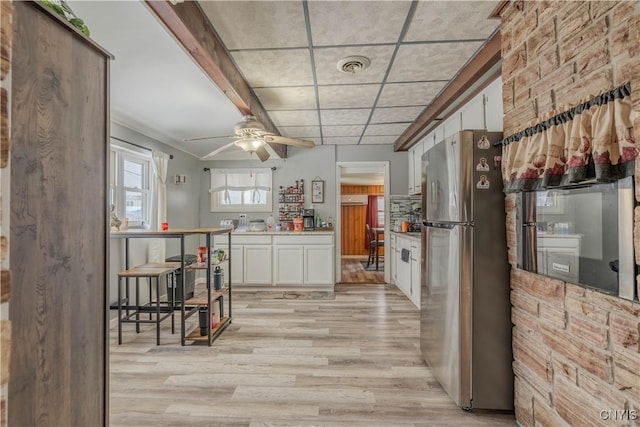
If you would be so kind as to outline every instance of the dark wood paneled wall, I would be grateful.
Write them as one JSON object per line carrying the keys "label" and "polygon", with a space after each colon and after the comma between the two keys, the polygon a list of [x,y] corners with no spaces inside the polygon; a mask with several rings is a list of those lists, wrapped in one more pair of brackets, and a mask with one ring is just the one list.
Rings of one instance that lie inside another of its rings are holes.
{"label": "dark wood paneled wall", "polygon": [[341,194],[345,195],[362,194],[384,196],[384,185],[341,185]]}
{"label": "dark wood paneled wall", "polygon": [[364,247],[365,237],[365,229],[367,205],[343,205],[341,208],[341,249],[342,255],[368,255],[368,250]]}
{"label": "dark wood paneled wall", "polygon": [[58,19],[36,4],[29,2],[15,2],[12,74],[11,229],[10,260],[14,285],[10,310],[13,332],[11,379],[9,386],[9,426],[55,425],[76,426],[97,426],[107,424],[107,324],[106,300],[107,226],[108,96],[108,58]]}
{"label": "dark wood paneled wall", "polygon": [[[367,205],[346,205],[341,207],[341,249],[342,255],[368,255],[368,249],[365,248],[365,229]],[[384,186],[380,185],[341,185],[341,194],[348,195],[362,194],[384,196]]]}

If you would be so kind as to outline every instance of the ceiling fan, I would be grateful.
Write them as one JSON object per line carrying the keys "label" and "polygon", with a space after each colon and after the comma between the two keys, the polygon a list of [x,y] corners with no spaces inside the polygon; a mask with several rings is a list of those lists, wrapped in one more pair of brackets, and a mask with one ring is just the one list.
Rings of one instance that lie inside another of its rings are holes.
{"label": "ceiling fan", "polygon": [[306,148],[312,148],[316,145],[311,141],[286,137],[274,134],[265,130],[264,126],[253,115],[244,115],[240,121],[234,125],[234,131],[235,135],[220,137],[205,137],[185,139],[184,141],[194,141],[221,138],[235,138],[236,140],[219,148],[204,156],[204,160],[210,158],[234,145],[241,148],[246,152],[255,153],[262,162],[268,159],[270,155],[265,146],[266,143],[274,143]]}

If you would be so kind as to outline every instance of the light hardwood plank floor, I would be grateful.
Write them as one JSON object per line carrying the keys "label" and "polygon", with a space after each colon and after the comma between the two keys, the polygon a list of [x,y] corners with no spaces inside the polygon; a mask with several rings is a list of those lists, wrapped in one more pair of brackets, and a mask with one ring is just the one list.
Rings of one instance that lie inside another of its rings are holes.
{"label": "light hardwood plank floor", "polygon": [[378,271],[372,270],[365,270],[361,262],[367,260],[366,256],[360,258],[354,257],[342,257],[341,262],[341,279],[343,283],[384,283],[384,265]]}
{"label": "light hardwood plank floor", "polygon": [[[164,321],[160,346],[156,346],[154,328],[145,326],[139,335],[134,332],[135,325],[125,324],[123,345],[117,346],[117,331],[110,332],[110,421],[112,426],[291,426],[515,426],[514,415],[499,413],[467,413],[456,407],[435,380],[421,358],[419,350],[419,313],[394,285],[337,285],[335,294],[315,293],[311,294],[234,291],[233,322],[211,347],[200,345],[180,347],[178,334],[170,335],[170,321]],[[192,328],[197,321],[196,315],[188,320]]]}

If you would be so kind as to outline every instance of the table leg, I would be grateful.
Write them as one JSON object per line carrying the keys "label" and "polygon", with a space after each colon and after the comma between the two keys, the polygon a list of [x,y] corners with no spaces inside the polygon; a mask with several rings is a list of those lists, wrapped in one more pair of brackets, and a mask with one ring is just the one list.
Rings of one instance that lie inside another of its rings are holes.
{"label": "table leg", "polygon": [[[118,286],[118,344],[121,345],[122,343],[122,301],[121,288],[122,280],[119,276],[117,284]],[[129,304],[128,300],[127,302],[127,306]]]}
{"label": "table leg", "polygon": [[378,271],[379,267],[379,234],[376,230],[376,241],[375,245],[376,257],[376,271]]}
{"label": "table leg", "polygon": [[[140,320],[140,307],[141,309],[140,302],[139,281],[139,277],[136,277],[136,307],[137,305],[136,314],[136,320]],[[136,332],[139,333],[140,331],[140,324],[138,321],[136,324]]]}
{"label": "table leg", "polygon": [[[158,297],[156,301],[156,331],[157,345],[160,345],[160,302],[159,297]],[[159,285],[160,281],[160,276],[159,276],[157,277],[156,278],[156,295],[159,296],[159,291],[160,287]],[[151,290],[152,286],[150,286]],[[150,280],[152,280],[151,277]],[[151,316],[151,311],[150,314]]]}

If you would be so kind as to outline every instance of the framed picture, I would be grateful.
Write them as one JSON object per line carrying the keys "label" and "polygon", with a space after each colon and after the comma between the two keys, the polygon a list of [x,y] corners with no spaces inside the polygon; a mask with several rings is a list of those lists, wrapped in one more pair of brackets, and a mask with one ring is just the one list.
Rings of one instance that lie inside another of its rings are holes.
{"label": "framed picture", "polygon": [[324,180],[313,180],[312,183],[312,203],[324,203],[324,184],[325,184]]}

